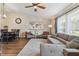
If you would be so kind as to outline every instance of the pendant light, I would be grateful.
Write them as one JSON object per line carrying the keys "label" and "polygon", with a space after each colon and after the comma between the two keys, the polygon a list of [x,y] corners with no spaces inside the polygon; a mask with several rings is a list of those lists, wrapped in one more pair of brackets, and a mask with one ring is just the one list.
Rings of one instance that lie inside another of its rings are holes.
{"label": "pendant light", "polygon": [[3,2],[2,7],[2,18],[5,19],[7,17],[5,13],[5,4]]}

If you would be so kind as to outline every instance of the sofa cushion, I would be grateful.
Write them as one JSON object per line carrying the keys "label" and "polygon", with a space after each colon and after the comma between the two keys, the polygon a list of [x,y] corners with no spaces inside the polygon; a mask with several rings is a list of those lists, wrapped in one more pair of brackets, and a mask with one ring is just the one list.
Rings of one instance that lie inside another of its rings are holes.
{"label": "sofa cushion", "polygon": [[54,38],[50,38],[48,39],[52,42],[51,43],[55,44],[59,44],[64,45],[62,42]]}
{"label": "sofa cushion", "polygon": [[68,40],[69,41],[71,41],[76,38],[79,38],[78,36],[69,35]]}
{"label": "sofa cushion", "polygon": [[56,44],[41,44],[40,47],[40,52],[41,56],[63,56],[63,49],[66,48],[62,45]]}
{"label": "sofa cushion", "polygon": [[51,37],[52,38],[56,38],[58,36],[56,34],[52,34]]}
{"label": "sofa cushion", "polygon": [[68,39],[69,35],[60,33],[57,33],[57,37],[59,37],[67,41],[68,41]]}
{"label": "sofa cushion", "polygon": [[75,48],[79,49],[79,38],[76,38],[74,39],[67,44],[67,47],[70,48]]}
{"label": "sofa cushion", "polygon": [[58,40],[64,44],[68,44],[66,43],[69,42],[59,37],[57,37]]}
{"label": "sofa cushion", "polygon": [[44,30],[43,35],[49,35],[49,32],[45,31]]}
{"label": "sofa cushion", "polygon": [[63,34],[62,38],[66,40],[67,42],[68,40],[69,35],[65,34]]}

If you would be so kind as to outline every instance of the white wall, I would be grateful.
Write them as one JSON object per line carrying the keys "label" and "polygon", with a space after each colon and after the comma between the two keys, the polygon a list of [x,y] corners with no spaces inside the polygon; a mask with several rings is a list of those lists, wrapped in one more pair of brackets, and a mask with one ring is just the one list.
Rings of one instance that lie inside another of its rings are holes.
{"label": "white wall", "polygon": [[[45,19],[41,17],[37,16],[39,17],[35,16],[33,16],[33,15],[29,17],[29,16],[25,14],[19,13],[13,12],[15,13],[11,12],[13,13],[9,13],[5,14],[7,15],[7,18],[5,19],[0,19],[1,26],[0,27],[1,28],[3,28],[3,26],[7,25],[10,32],[12,28],[13,29],[20,29],[20,33],[25,32],[29,30],[29,22],[33,21],[38,23],[42,23],[44,26],[43,32],[44,31],[49,31],[48,25],[50,24],[50,20],[49,19]],[[52,16],[51,21],[52,19],[51,24],[53,25],[52,30],[53,34],[55,31],[54,22],[55,24],[54,20],[54,16],[53,18]],[[16,18],[21,18],[22,20],[21,24],[17,24],[15,21]]]}
{"label": "white wall", "polygon": [[[44,30],[42,31],[48,31],[48,28],[49,20],[44,19],[40,18],[33,18],[32,16],[32,18],[26,15],[18,13],[12,13],[8,14],[6,19],[4,19],[6,20],[2,22],[3,24],[3,25],[7,25],[9,29],[9,31],[12,29],[21,29],[20,32],[21,33],[29,30],[29,22],[34,21],[38,23],[40,22],[41,23],[44,25]],[[22,20],[21,24],[17,24],[15,21],[16,18],[21,18]],[[5,23],[6,24],[4,24],[4,23]]]}
{"label": "white wall", "polygon": [[52,30],[52,34],[55,34],[55,21],[56,17],[54,16],[51,17],[51,18]]}
{"label": "white wall", "polygon": [[1,28],[1,2],[0,4],[0,30]]}
{"label": "white wall", "polygon": [[1,14],[0,16],[0,30],[1,28]]}

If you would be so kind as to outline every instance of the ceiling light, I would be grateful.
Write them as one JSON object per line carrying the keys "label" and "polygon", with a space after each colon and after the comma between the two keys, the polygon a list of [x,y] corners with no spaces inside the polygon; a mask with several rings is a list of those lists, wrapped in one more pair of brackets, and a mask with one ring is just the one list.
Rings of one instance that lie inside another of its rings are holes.
{"label": "ceiling light", "polygon": [[37,7],[38,6],[34,6],[35,10]]}
{"label": "ceiling light", "polygon": [[5,13],[3,16],[5,19],[7,17]]}
{"label": "ceiling light", "polygon": [[2,7],[2,18],[5,19],[7,17],[5,13],[5,4],[3,2]]}

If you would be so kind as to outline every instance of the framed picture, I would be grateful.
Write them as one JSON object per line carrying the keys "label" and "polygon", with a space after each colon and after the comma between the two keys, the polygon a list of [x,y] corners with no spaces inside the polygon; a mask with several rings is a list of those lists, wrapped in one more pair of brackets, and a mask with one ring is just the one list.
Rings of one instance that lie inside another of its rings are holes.
{"label": "framed picture", "polygon": [[35,22],[31,22],[28,24],[30,24],[29,28],[31,33],[34,35],[41,35],[43,32],[43,24],[39,22],[40,23]]}

